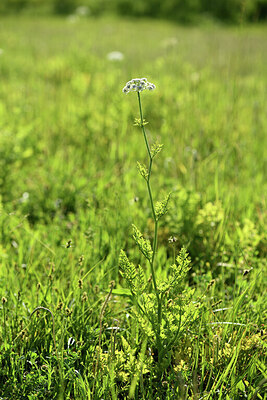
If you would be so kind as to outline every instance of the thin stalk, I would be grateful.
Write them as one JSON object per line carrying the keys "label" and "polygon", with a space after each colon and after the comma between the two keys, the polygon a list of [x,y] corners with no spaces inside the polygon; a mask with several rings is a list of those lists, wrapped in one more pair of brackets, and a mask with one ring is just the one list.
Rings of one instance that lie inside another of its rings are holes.
{"label": "thin stalk", "polygon": [[156,279],[154,267],[154,261],[157,248],[158,225],[158,221],[156,216],[154,204],[150,182],[153,160],[150,149],[145,129],[142,109],[140,93],[137,91],[138,98],[141,126],[146,146],[149,158],[149,162],[148,175],[146,182],[147,182],[147,187],[150,200],[151,207],[154,224],[154,237],[152,249],[153,250],[152,259],[149,264],[150,264],[151,271],[153,284],[158,304],[158,318],[157,337],[160,359],[161,357],[161,344],[160,335],[162,315],[162,307],[161,300],[158,289]]}
{"label": "thin stalk", "polygon": [[145,141],[148,153],[150,160],[151,166],[150,164],[150,169],[151,171],[152,163],[152,158],[149,145],[148,142],[145,130],[143,121],[143,117],[141,101],[140,93],[138,92],[137,91],[139,105],[139,109],[141,122],[141,125],[144,136]]}
{"label": "thin stalk", "polygon": [[3,306],[4,322],[4,343],[6,347],[7,339],[6,324],[6,312],[5,307],[6,299],[3,298],[2,300]]}

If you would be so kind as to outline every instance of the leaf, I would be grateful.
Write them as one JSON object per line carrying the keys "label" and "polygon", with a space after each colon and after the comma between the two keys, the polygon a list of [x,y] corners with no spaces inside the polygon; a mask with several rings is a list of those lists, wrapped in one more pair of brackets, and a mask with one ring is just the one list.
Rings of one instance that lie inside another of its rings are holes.
{"label": "leaf", "polygon": [[130,353],[132,349],[131,350],[131,346],[123,336],[122,334],[121,339],[121,340],[123,348],[125,354]]}
{"label": "leaf", "polygon": [[237,383],[236,387],[243,392],[245,392],[245,386],[242,380],[241,380]]}
{"label": "leaf", "polygon": [[162,150],[163,146],[163,144],[160,144],[157,142],[153,144],[151,148],[151,157],[153,158]]}
{"label": "leaf", "polygon": [[140,293],[144,292],[146,288],[146,284],[145,275],[143,269],[139,264],[137,270],[136,283],[137,289],[139,293]]}
{"label": "leaf", "polygon": [[135,294],[136,292],[135,280],[137,272],[133,263],[131,263],[123,250],[120,251],[119,262],[119,267],[121,271],[122,276],[124,277],[132,293]]}
{"label": "leaf", "polygon": [[[125,297],[131,297],[132,295],[132,291],[131,293],[130,289],[118,288],[120,289],[114,289],[112,290],[112,294],[115,295]],[[108,293],[110,290],[105,291]]]}
{"label": "leaf", "polygon": [[141,164],[142,163],[137,162],[137,167],[139,171],[139,172],[143,178],[147,181],[148,179],[148,171],[145,165]]}
{"label": "leaf", "polygon": [[157,220],[159,220],[162,216],[166,214],[168,210],[167,208],[171,193],[169,193],[164,199],[163,201],[159,202],[156,203],[155,208],[155,212]]}
{"label": "leaf", "polygon": [[135,241],[138,246],[140,251],[145,257],[147,259],[151,262],[152,260],[153,253],[151,245],[149,240],[148,239],[144,239],[143,235],[141,233],[135,225],[132,225],[134,232],[133,237]]}
{"label": "leaf", "polygon": [[134,126],[137,126],[142,127],[148,124],[145,119],[143,119],[143,123],[141,119],[135,118],[134,122]]}
{"label": "leaf", "polygon": [[182,280],[186,275],[189,272],[191,260],[188,253],[187,252],[185,247],[183,247],[180,251],[176,259],[177,264],[174,264],[170,267],[171,271],[170,277],[168,279],[165,283],[165,285],[164,290],[165,288],[165,291],[167,286],[167,290],[172,289],[174,292],[179,291],[179,287]]}

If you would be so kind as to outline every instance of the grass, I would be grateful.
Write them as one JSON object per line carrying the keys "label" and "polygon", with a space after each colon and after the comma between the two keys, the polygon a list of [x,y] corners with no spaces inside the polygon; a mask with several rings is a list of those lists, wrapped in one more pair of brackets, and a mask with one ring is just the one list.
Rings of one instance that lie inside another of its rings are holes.
{"label": "grass", "polygon": [[[224,399],[266,399],[265,339],[266,335],[265,291],[266,221],[265,203],[266,183],[265,179],[267,54],[266,27],[224,28],[220,27],[184,28],[162,22],[103,19],[70,21],[56,18],[31,19],[9,17],[0,22],[0,47],[4,50],[0,57],[0,286],[1,292],[0,323],[0,396],[4,399]],[[133,299],[128,295],[126,283],[120,274],[118,260],[121,248],[137,263],[141,265],[148,282],[150,271],[136,250],[131,231],[133,221],[153,242],[153,221],[143,179],[136,176],[136,161],[146,162],[146,151],[140,131],[132,123],[139,114],[135,96],[126,96],[120,91],[127,80],[143,75],[158,86],[153,96],[144,94],[142,100],[144,116],[150,123],[146,126],[149,141],[157,139],[165,146],[153,168],[152,181],[154,198],[159,199],[165,193],[172,192],[169,211],[159,226],[156,274],[163,279],[168,278],[170,266],[182,246],[186,246],[191,258],[191,268],[180,284],[180,294],[169,303],[171,316],[177,304],[187,304],[182,315],[178,342],[164,371],[158,376],[154,336],[134,311]],[[125,54],[122,62],[109,61],[106,56],[115,49]],[[167,240],[172,236],[178,238],[173,244]]]}

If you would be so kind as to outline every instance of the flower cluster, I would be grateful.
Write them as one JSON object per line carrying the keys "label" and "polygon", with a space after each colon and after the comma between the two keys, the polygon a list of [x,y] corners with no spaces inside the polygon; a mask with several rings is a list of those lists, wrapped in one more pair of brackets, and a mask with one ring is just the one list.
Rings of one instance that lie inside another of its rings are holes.
{"label": "flower cluster", "polygon": [[132,91],[139,92],[140,92],[146,89],[150,90],[154,90],[156,86],[152,83],[148,82],[146,78],[135,78],[137,79],[133,79],[126,83],[125,87],[122,90],[122,92],[127,94],[128,93]]}

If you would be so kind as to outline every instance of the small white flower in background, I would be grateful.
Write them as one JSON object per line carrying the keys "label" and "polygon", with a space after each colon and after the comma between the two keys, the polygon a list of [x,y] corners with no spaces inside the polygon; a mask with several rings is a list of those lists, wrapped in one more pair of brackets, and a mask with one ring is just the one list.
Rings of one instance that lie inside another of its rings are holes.
{"label": "small white flower in background", "polygon": [[79,21],[79,16],[77,15],[71,14],[73,15],[69,15],[67,18],[67,21],[70,23],[75,23]]}
{"label": "small white flower in background", "polygon": [[22,195],[22,196],[19,200],[20,203],[23,203],[28,201],[29,197],[29,193],[28,192],[24,192]]}
{"label": "small white flower in background", "polygon": [[76,9],[75,14],[80,16],[82,17],[83,16],[88,16],[90,13],[90,11],[89,7],[85,6],[80,6]]}
{"label": "small white flower in background", "polygon": [[113,51],[107,54],[107,59],[111,61],[122,61],[124,58],[124,54],[119,51]]}
{"label": "small white flower in background", "polygon": [[122,92],[127,94],[128,93],[132,91],[139,92],[140,92],[147,89],[148,90],[153,90],[157,87],[152,83],[148,82],[146,78],[135,78],[130,81],[127,82],[125,86],[122,90]]}
{"label": "small white flower in background", "polygon": [[0,48],[0,57],[4,52],[4,50]]}

